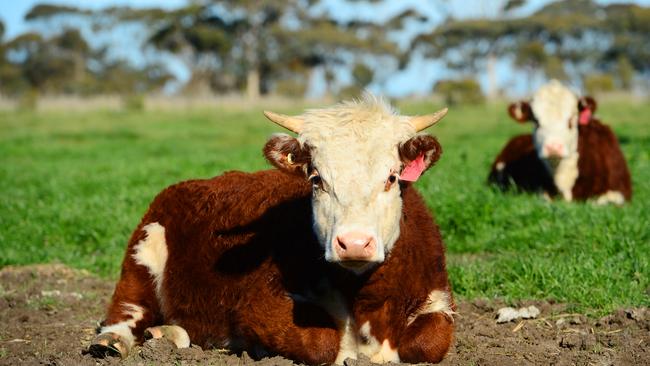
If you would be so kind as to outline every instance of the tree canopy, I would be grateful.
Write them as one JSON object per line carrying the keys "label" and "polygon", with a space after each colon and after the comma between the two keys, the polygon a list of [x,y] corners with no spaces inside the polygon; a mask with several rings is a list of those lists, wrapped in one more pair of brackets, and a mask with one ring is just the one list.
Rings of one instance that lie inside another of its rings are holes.
{"label": "tree canopy", "polygon": [[[331,11],[317,10],[324,0],[190,0],[176,9],[116,6],[97,10],[65,5],[41,4],[34,6],[24,19],[38,28],[5,40],[4,24],[0,22],[0,93],[16,96],[30,89],[45,93],[137,93],[161,90],[174,77],[164,61],[171,58],[182,61],[190,77],[180,90],[187,93],[246,93],[252,99],[263,93],[279,92],[294,96],[304,95],[317,74],[323,78],[329,93],[356,93],[370,85],[378,85],[390,74],[406,67],[416,51],[428,59],[443,60],[449,69],[458,70],[458,80],[469,80],[484,72],[494,73],[496,60],[510,60],[514,69],[551,78],[585,81],[588,75],[614,75],[618,87],[630,89],[638,75],[647,75],[650,70],[650,8],[629,4],[602,5],[592,0],[561,1],[549,3],[530,15],[518,16],[516,11],[526,4],[526,0],[504,0],[493,3],[497,11],[479,18],[454,19],[445,0],[429,2],[446,20],[419,33],[404,47],[405,32],[415,24],[432,24],[420,5],[406,8],[381,21],[354,16],[343,18]],[[98,42],[99,36],[113,33],[132,39],[145,57],[137,63],[116,55],[111,44]],[[379,6],[388,0],[373,0],[363,6]],[[341,0],[351,4],[357,0]]]}
{"label": "tree canopy", "polygon": [[650,32],[650,9],[632,4],[619,4],[601,5],[591,0],[555,1],[526,17],[501,17],[494,19],[449,19],[431,32],[420,35],[413,40],[410,50],[421,49],[430,57],[443,58],[454,68],[475,72],[483,66],[479,64],[490,52],[502,57],[512,57],[515,66],[525,69],[541,71],[549,77],[568,77],[564,67],[568,67],[574,76],[579,78],[588,73],[599,72],[614,72],[621,62],[631,66],[636,72],[643,73],[650,71],[650,45],[647,41],[647,36]]}

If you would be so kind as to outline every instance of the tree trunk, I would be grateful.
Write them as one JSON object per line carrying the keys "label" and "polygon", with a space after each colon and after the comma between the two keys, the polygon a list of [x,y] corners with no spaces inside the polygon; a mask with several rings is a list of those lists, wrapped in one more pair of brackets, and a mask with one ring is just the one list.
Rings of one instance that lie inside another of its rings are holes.
{"label": "tree trunk", "polygon": [[490,52],[487,57],[487,67],[488,85],[487,96],[488,100],[495,100],[497,97],[498,91],[496,71],[496,58],[494,53]]}
{"label": "tree trunk", "polygon": [[246,85],[246,92],[248,99],[253,100],[258,99],[260,95],[260,77],[259,66],[260,64],[257,52],[258,52],[258,45],[259,27],[254,24],[250,30],[243,36],[244,47],[247,66],[248,68],[246,78],[247,76]]}
{"label": "tree trunk", "polygon": [[260,76],[259,72],[256,68],[252,68],[248,70],[247,77],[247,83],[246,90],[248,99],[255,100],[259,98],[260,94]]}

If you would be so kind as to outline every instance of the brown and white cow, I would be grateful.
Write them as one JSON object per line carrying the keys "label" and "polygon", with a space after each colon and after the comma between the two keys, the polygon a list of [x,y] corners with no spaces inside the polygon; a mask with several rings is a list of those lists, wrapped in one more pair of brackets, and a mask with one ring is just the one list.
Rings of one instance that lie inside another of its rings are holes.
{"label": "brown and white cow", "polygon": [[227,348],[235,352],[246,351],[255,357],[278,354],[308,364],[339,363],[362,354],[375,361],[438,362],[444,357],[452,341],[454,304],[447,276],[441,235],[425,205],[411,182],[438,160],[442,148],[433,136],[417,133],[443,117],[446,109],[430,116],[402,117],[380,100],[368,95],[361,101],[344,103],[325,109],[309,110],[298,118],[264,112],[271,120],[299,134],[297,138],[282,133],[272,136],[264,148],[265,157],[278,169],[253,173],[229,172],[213,179],[185,181],[167,188],[156,197],[130,239],[121,272],[103,327],[88,350],[96,356],[125,354],[145,337],[168,337],[182,348],[191,343],[206,347]]}
{"label": "brown and white cow", "polygon": [[510,116],[516,121],[522,123],[530,120],[534,125],[533,134],[520,135],[512,138],[493,162],[488,181],[506,191],[514,185],[517,189],[532,192],[542,192],[550,197],[560,195],[565,201],[595,199],[598,204],[610,203],[621,204],[631,199],[632,192],[630,174],[617,140],[610,128],[594,117],[597,102],[591,97],[580,98],[555,79],[537,90],[530,102],[522,101],[510,105],[508,109]]}

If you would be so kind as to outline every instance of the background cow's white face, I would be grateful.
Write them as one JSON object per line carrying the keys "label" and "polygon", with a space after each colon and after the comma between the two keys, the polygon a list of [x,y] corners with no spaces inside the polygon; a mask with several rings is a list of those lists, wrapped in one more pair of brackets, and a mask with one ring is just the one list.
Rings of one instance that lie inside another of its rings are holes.
{"label": "background cow's white face", "polygon": [[557,81],[553,80],[539,89],[535,94],[530,105],[537,124],[533,135],[538,156],[545,159],[558,158],[565,158],[576,153],[578,146],[578,98],[567,88]]}
{"label": "background cow's white face", "polygon": [[[414,159],[413,154],[423,154],[425,169],[433,164],[441,152],[440,146],[432,136],[417,134],[408,117],[396,115],[388,105],[368,95],[363,101],[343,103],[330,108],[308,111],[301,117],[304,121],[297,140],[287,135],[277,135],[270,140],[265,151],[267,157],[276,167],[285,168],[283,155],[290,154],[293,165],[299,165],[312,184],[313,228],[325,253],[325,259],[360,273],[383,261],[400,235],[400,221],[402,210],[401,190],[399,178],[404,166]],[[273,143],[275,148],[267,148]],[[411,151],[406,154],[407,146]]]}
{"label": "background cow's white face", "polygon": [[522,101],[511,104],[508,109],[510,116],[519,122],[533,121],[535,128],[533,134],[536,150],[540,158],[548,160],[557,160],[576,156],[578,145],[578,125],[583,124],[588,124],[597,105],[593,98],[586,96],[578,99],[574,93],[556,80],[552,80],[537,91],[530,102]]}

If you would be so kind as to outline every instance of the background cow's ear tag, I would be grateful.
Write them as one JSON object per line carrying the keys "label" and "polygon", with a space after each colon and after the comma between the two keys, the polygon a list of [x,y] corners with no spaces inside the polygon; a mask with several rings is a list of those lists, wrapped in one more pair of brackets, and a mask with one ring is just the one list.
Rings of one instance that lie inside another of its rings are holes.
{"label": "background cow's ear tag", "polygon": [[591,109],[587,108],[585,108],[580,112],[579,119],[579,124],[582,125],[586,125],[590,122],[592,115]]}
{"label": "background cow's ear tag", "polygon": [[400,180],[413,182],[417,180],[425,169],[424,154],[420,154],[416,159],[412,161],[405,167],[400,175]]}

